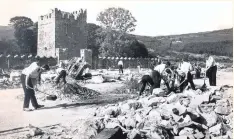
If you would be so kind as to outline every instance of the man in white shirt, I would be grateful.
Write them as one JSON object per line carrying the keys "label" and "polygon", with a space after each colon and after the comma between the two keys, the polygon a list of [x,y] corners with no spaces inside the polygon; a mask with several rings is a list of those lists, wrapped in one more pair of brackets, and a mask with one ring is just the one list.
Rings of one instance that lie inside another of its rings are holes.
{"label": "man in white shirt", "polygon": [[49,66],[47,65],[45,65],[41,67],[38,64],[38,62],[33,62],[30,66],[24,69],[23,70],[21,76],[21,81],[24,92],[24,101],[23,110],[26,111],[31,111],[31,109],[29,109],[29,105],[30,99],[34,108],[37,109],[45,106],[42,105],[39,105],[35,96],[35,93],[33,83],[32,81],[38,79],[40,84],[41,77],[41,73],[49,70]]}
{"label": "man in white shirt", "polygon": [[[172,64],[168,61],[167,60],[166,64],[162,63],[158,65],[154,68],[154,71],[156,71],[160,74],[160,78],[161,78],[159,81],[159,86],[160,88],[161,80],[162,79],[163,79],[165,83],[165,84],[169,90],[169,85],[166,78],[169,74],[172,74],[172,70],[170,69],[171,65]],[[154,72],[152,72],[152,77],[153,75],[153,73],[156,73]]]}
{"label": "man in white shirt", "polygon": [[118,72],[123,74],[123,61],[121,59],[118,63],[119,70],[120,71]]}
{"label": "man in white shirt", "polygon": [[193,69],[191,63],[189,63],[187,58],[184,58],[182,61],[182,63],[179,69],[177,70],[181,77],[180,83],[181,83],[180,87],[180,91],[183,92],[183,91],[188,84],[189,82],[190,84],[192,89],[195,90],[195,86],[193,81],[193,77],[191,73],[191,72]]}
{"label": "man in white shirt", "polygon": [[166,68],[168,68],[170,66],[170,62],[167,62],[167,64],[164,64],[162,63],[154,67],[154,70],[157,71],[162,75],[162,74]]}
{"label": "man in white shirt", "polygon": [[217,67],[216,63],[213,57],[208,55],[207,54],[207,58],[208,58],[206,62],[206,74],[209,79],[210,86],[216,86],[216,81]]}

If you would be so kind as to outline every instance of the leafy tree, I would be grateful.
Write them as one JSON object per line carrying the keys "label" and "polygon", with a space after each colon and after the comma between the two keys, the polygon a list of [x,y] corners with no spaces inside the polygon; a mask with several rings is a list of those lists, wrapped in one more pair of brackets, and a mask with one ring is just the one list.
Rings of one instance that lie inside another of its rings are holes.
{"label": "leafy tree", "polygon": [[88,39],[88,49],[91,49],[93,53],[93,57],[97,57],[99,53],[99,50],[98,50],[100,46],[101,45],[97,42],[99,41],[95,41],[98,39],[98,35],[97,30],[100,29],[100,26],[96,26],[98,25],[92,23],[88,23],[87,25]]}
{"label": "leafy tree", "polygon": [[102,27],[109,28],[113,29],[111,30],[116,30],[116,31],[125,33],[128,32],[128,33],[134,31],[136,26],[136,20],[133,16],[130,11],[123,8],[117,8],[111,7],[102,12],[100,12],[96,20],[100,22]]}
{"label": "leafy tree", "polygon": [[0,54],[8,53],[10,47],[8,43],[7,43],[5,39],[3,40],[1,40],[0,43]]}
{"label": "leafy tree", "polygon": [[143,43],[136,40],[134,40],[132,44],[130,46],[130,50],[132,51],[133,55],[132,57],[148,57],[149,55],[148,56],[148,51],[144,44]]}
{"label": "leafy tree", "polygon": [[26,53],[30,52],[32,53],[36,53],[36,49],[35,49],[37,45],[37,23],[34,24],[32,20],[30,18],[22,16],[17,16],[10,19],[10,24],[13,25],[13,26],[15,30],[14,35],[17,41],[17,43],[20,47],[21,52],[23,53],[27,52]]}
{"label": "leafy tree", "polygon": [[109,8],[104,11],[99,13],[97,20],[100,24],[103,29],[99,31],[100,41],[99,39],[100,45],[101,46],[99,50],[99,51],[102,56],[119,56],[124,55],[120,52],[122,52],[125,46],[129,45],[129,40],[125,38],[126,34],[131,32],[135,30],[136,24],[136,20],[133,16],[130,11],[122,8],[117,8],[111,7],[113,8]]}
{"label": "leafy tree", "polygon": [[17,45],[15,40],[11,40],[3,39],[0,41],[0,54],[15,54],[19,52],[19,48],[18,45]]}
{"label": "leafy tree", "polygon": [[31,53],[36,54],[37,52],[37,43],[38,29],[38,22],[35,22],[31,28],[30,26],[27,30],[26,37],[28,38],[27,45],[29,46],[30,50]]}

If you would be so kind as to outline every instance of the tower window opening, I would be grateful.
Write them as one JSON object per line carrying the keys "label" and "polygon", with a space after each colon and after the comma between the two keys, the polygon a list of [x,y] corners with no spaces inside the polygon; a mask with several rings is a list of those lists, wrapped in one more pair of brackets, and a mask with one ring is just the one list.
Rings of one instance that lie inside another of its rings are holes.
{"label": "tower window opening", "polygon": [[67,37],[68,31],[68,23],[66,23],[65,26],[65,31]]}

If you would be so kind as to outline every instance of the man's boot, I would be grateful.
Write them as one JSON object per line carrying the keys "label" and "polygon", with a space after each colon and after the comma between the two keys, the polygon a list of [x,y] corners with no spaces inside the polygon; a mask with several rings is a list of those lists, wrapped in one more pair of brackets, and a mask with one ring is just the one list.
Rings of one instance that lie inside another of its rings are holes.
{"label": "man's boot", "polygon": [[39,109],[44,107],[44,105],[39,105],[34,109]]}
{"label": "man's boot", "polygon": [[23,111],[28,111],[26,112],[33,111],[32,109],[28,108],[23,108]]}

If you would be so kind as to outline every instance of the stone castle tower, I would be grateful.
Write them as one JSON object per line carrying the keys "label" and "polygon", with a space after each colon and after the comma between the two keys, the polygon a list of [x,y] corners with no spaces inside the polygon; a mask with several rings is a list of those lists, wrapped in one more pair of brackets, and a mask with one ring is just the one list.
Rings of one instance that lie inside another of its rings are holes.
{"label": "stone castle tower", "polygon": [[80,49],[85,49],[87,46],[87,28],[86,30],[87,24],[87,11],[85,10],[76,11],[71,13],[61,11],[56,8],[52,9],[50,13],[46,15],[42,16],[39,17],[38,22],[38,38],[37,55],[40,57],[52,57],[57,58],[58,56],[60,60],[62,60],[69,59],[73,57],[80,57]]}

